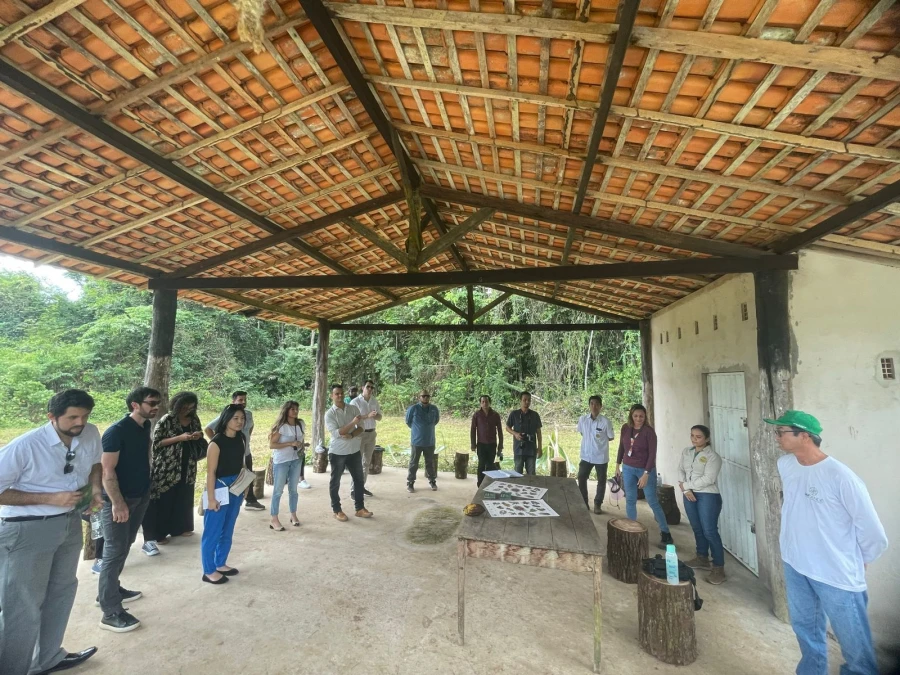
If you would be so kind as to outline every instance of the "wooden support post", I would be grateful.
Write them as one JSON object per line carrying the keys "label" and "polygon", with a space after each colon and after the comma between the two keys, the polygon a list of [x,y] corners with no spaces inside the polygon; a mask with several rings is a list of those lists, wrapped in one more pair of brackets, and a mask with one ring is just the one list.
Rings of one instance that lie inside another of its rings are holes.
{"label": "wooden support post", "polygon": [[473,324],[475,312],[474,295],[473,287],[470,285],[466,287],[467,295],[467,324],[471,326]]}
{"label": "wooden support post", "polygon": [[657,487],[658,500],[664,512],[667,524],[672,525],[680,524],[681,520],[681,512],[677,504],[674,486],[670,485],[662,484]]}
{"label": "wooden support post", "polygon": [[647,528],[639,522],[627,519],[618,518],[609,520],[607,526],[607,556],[610,575],[622,582],[629,584],[637,583],[642,559],[647,557],[649,549]]}
{"label": "wooden support post", "polygon": [[760,418],[757,422],[755,437],[751,442],[751,468],[754,484],[760,487],[755,493],[761,498],[765,520],[766,546],[760,548],[760,571],[772,594],[772,604],[775,615],[783,621],[789,621],[784,577],[779,540],[782,500],[781,483],[776,462],[782,455],[772,428],[764,422],[765,418],[773,419],[793,407],[792,380],[793,369],[792,340],[789,312],[790,279],[787,272],[767,271],[754,273],[759,373]]}
{"label": "wooden support post", "polygon": [[693,585],[689,582],[681,582],[676,585],[670,585],[666,580],[652,576],[641,570],[638,579],[638,611],[640,644],[645,651],[665,663],[677,665],[688,665],[696,661],[697,653],[695,623],[693,600]]}
{"label": "wooden support post", "polygon": [[[316,368],[313,388],[312,415],[313,419],[312,428],[312,447],[314,454],[317,447],[325,444],[324,415],[328,405],[329,396],[328,385],[328,356],[330,337],[330,322],[321,318],[318,322],[318,345],[316,353]],[[316,466],[318,463],[318,457],[316,457]]]}
{"label": "wooden support post", "polygon": [[652,364],[652,342],[651,323],[649,319],[639,321],[641,360],[642,386],[642,402],[647,411],[648,424],[653,425],[654,421],[653,369]]}
{"label": "wooden support post", "polygon": [[169,393],[169,385],[177,309],[177,291],[155,290],[153,294],[151,335],[144,380],[144,385],[158,390],[161,394],[160,417],[168,411]]}

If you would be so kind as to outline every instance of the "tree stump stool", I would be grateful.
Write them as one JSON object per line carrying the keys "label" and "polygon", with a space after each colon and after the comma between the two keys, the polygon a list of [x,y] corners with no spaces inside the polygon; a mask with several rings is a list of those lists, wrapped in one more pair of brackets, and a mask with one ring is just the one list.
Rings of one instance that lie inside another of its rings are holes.
{"label": "tree stump stool", "polygon": [[568,472],[567,469],[567,464],[565,458],[558,457],[556,458],[551,458],[550,463],[550,475],[553,477],[567,477]]}
{"label": "tree stump stool", "polygon": [[681,582],[676,585],[670,585],[666,580],[652,576],[641,570],[639,573],[638,588],[639,637],[642,648],[648,653],[665,663],[682,666],[691,664],[696,660],[697,654],[692,586],[690,582]]}
{"label": "tree stump stool", "polygon": [[384,450],[381,446],[376,446],[373,453],[369,468],[369,474],[379,474],[382,472],[383,464],[383,456]]}
{"label": "tree stump stool", "polygon": [[469,454],[467,453],[456,452],[454,462],[454,466],[455,478],[460,479],[466,479],[469,460]]}
{"label": "tree stump stool", "polygon": [[265,473],[265,484],[272,486],[274,486],[274,468],[273,457],[270,456],[267,467]]}
{"label": "tree stump stool", "polygon": [[325,473],[328,466],[328,452],[314,452],[313,469],[313,473]]}
{"label": "tree stump stool", "polygon": [[607,556],[610,575],[626,584],[634,584],[638,582],[638,577],[641,567],[641,560],[649,556],[648,533],[647,528],[639,522],[627,519],[619,518],[608,521],[607,528]]}
{"label": "tree stump stool", "polygon": [[253,492],[257,500],[263,498],[265,491],[265,485],[266,471],[256,470],[254,473],[256,477],[253,483]]}
{"label": "tree stump stool", "polygon": [[681,521],[681,513],[676,500],[675,486],[662,484],[658,486],[657,492],[660,505],[663,509],[667,524],[672,525],[678,525]]}

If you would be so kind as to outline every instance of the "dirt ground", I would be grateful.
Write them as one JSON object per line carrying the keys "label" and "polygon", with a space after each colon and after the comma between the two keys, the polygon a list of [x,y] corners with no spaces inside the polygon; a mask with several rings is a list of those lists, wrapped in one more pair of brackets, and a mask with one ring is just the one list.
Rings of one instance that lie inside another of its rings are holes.
{"label": "dirt ground", "polygon": [[[433,546],[407,544],[403,533],[419,510],[438,504],[462,508],[476,491],[473,475],[465,481],[441,473],[437,493],[429,490],[423,476],[414,495],[405,491],[404,471],[387,468],[368,482],[376,496],[366,502],[376,517],[340,523],[331,517],[327,488],[328,474],[306,473],[313,489],[300,492],[300,527],[277,533],[268,529],[268,512],[242,512],[237,524],[230,563],[241,572],[223,587],[202,583],[199,557],[200,519],[196,536],[176,540],[151,559],[140,552],[140,537],[133,548],[121,580],[124,587],[142,591],[145,596],[127,607],[143,622],[137,631],[118,635],[98,629],[100,611],[94,604],[98,584],[87,561],[79,565],[80,586],[64,645],[69,651],[99,645],[99,653],[76,671],[78,675],[183,674],[194,675],[304,673],[319,675],[587,674],[591,672],[592,590],[590,575],[470,559],[467,565],[466,646],[457,646],[457,585],[455,537]],[[704,608],[696,614],[699,658],[688,670],[695,675],[792,674],[800,654],[792,630],[769,613],[765,590],[753,575],[731,559],[725,565],[730,580],[718,588],[699,581]],[[638,643],[636,589],[603,575],[603,673],[620,675],[687,672],[660,662],[643,652]],[[672,529],[682,558],[691,557],[693,537],[686,522]],[[640,519],[651,527],[651,548],[659,533],[645,504],[641,503]],[[608,514],[593,517],[604,541]],[[840,661],[836,645],[832,645],[831,670],[837,674]],[[341,494],[349,497],[349,476],[345,476]],[[287,494],[282,499],[283,522],[287,523]],[[268,505],[272,487],[267,487],[264,503]]]}

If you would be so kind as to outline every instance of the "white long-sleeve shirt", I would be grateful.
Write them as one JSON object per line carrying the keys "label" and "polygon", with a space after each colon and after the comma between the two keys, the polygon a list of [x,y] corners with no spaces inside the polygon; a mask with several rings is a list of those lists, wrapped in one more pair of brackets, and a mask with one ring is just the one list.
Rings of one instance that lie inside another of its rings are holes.
{"label": "white long-sleeve shirt", "polygon": [[865,565],[877,559],[888,546],[886,535],[864,483],[845,465],[831,457],[810,466],[801,465],[794,455],[785,455],[778,460],[778,469],[782,479],[784,498],[782,513],[780,540],[782,559],[798,572],[814,580],[848,591],[858,592],[866,590]]}

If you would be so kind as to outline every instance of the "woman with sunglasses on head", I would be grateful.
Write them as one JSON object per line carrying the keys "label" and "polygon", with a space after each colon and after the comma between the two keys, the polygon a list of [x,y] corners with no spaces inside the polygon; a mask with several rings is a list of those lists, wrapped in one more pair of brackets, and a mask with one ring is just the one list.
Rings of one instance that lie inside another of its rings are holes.
{"label": "woman with sunglasses on head", "polygon": [[626,497],[626,516],[632,520],[637,520],[637,490],[643,489],[646,500],[652,511],[661,531],[661,540],[659,547],[665,549],[666,545],[673,542],[663,510],[658,501],[656,464],[657,438],[655,431],[648,423],[646,409],[643,405],[635,404],[630,409],[628,421],[621,429],[616,472],[621,478]]}
{"label": "woman with sunglasses on head", "polygon": [[191,536],[194,530],[194,489],[197,471],[197,461],[206,456],[207,442],[203,437],[202,426],[197,415],[198,398],[193,392],[178,392],[171,400],[170,411],[160,418],[153,432],[153,465],[151,477],[151,501],[142,523],[145,540],[163,544],[167,543],[169,536]]}
{"label": "woman with sunglasses on head", "polygon": [[282,406],[275,423],[270,431],[269,444],[272,451],[274,489],[270,509],[271,521],[269,528],[276,531],[286,530],[279,519],[280,500],[286,483],[288,488],[290,517],[291,525],[297,528],[300,524],[297,514],[298,500],[298,483],[301,479],[305,457],[304,442],[305,431],[303,421],[298,418],[299,402],[289,400]]}
{"label": "woman with sunglasses on head", "polygon": [[[709,427],[697,424],[691,428],[691,446],[683,451],[678,469],[679,486],[683,493],[683,504],[695,536],[697,556],[685,564],[692,568],[712,571],[706,581],[716,585],[723,583],[726,579],[724,572],[724,549],[718,529],[718,521],[722,508],[722,499],[717,486],[717,478],[722,465],[721,457],[711,448]],[[712,555],[712,566],[709,557],[710,551]]]}
{"label": "woman with sunglasses on head", "polygon": [[222,584],[228,581],[228,577],[238,575],[238,570],[226,565],[232,544],[233,532],[243,499],[243,495],[228,494],[228,504],[221,504],[216,498],[215,489],[230,486],[237,478],[244,466],[245,442],[242,431],[245,421],[243,406],[232,404],[225,407],[220,416],[207,450],[207,476],[206,489],[209,501],[204,513],[204,528],[201,540],[201,555],[203,571],[202,581],[213,584]]}

